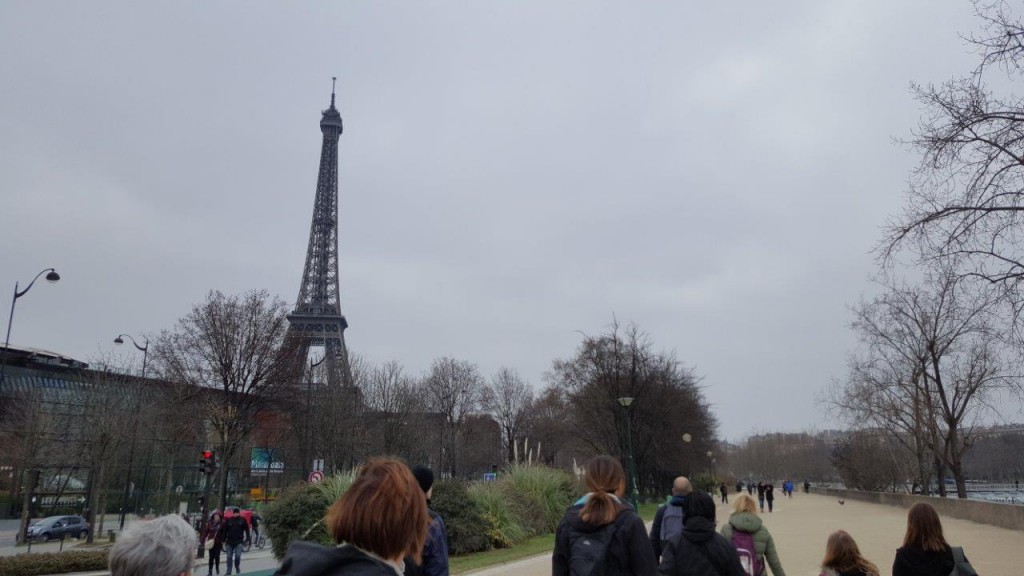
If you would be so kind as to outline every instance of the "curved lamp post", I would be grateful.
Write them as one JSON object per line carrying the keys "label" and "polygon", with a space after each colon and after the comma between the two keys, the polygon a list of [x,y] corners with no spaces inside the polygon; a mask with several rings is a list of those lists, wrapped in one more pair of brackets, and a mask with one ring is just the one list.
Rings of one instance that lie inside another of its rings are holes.
{"label": "curved lamp post", "polygon": [[52,284],[60,280],[60,275],[56,272],[54,268],[48,268],[39,272],[28,285],[24,290],[19,290],[19,284],[16,282],[14,294],[11,305],[5,341],[5,345],[2,356],[0,356],[0,382],[3,382],[5,378],[6,358],[14,312],[17,299],[25,295],[31,289],[35,281],[46,272],[46,280]]}
{"label": "curved lamp post", "polygon": [[[127,504],[130,494],[132,485],[131,480],[132,472],[134,464],[134,455],[138,421],[139,420],[135,419],[133,429],[132,440],[130,445],[129,464],[119,517],[119,530],[123,531],[127,509]],[[143,360],[141,377],[145,379],[149,344],[148,338],[144,337],[145,345],[140,346],[134,338],[127,334],[120,334],[113,340],[114,344],[119,345],[125,344],[123,338],[127,337],[137,349],[143,353]]]}
{"label": "curved lamp post", "polygon": [[627,441],[628,462],[629,466],[630,494],[630,499],[634,510],[638,511],[638,491],[631,436],[631,429],[629,415],[629,409],[635,399],[632,397],[623,397],[618,399],[619,404],[622,406],[626,415]]}
{"label": "curved lamp post", "polygon": [[120,334],[113,342],[117,345],[125,344],[123,338],[126,337],[130,340],[135,347],[135,348],[144,353],[141,378],[145,378],[149,343],[148,338],[144,337],[145,345],[140,345],[135,341],[133,337],[127,334]]}

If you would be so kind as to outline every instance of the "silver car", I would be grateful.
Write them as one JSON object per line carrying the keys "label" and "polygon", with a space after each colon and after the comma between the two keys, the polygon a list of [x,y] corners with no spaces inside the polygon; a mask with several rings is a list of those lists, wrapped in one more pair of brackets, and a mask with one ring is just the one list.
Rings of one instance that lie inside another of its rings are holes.
{"label": "silver car", "polygon": [[52,516],[37,521],[29,526],[26,532],[26,538],[34,540],[44,540],[59,539],[65,537],[84,538],[89,534],[90,526],[82,516]]}

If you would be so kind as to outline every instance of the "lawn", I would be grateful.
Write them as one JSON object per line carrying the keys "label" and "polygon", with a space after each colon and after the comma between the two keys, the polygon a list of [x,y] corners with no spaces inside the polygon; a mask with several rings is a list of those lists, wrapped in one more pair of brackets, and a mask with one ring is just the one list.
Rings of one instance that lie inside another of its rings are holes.
{"label": "lawn", "polygon": [[545,553],[549,554],[553,551],[555,538],[554,533],[531,538],[522,544],[510,548],[498,549],[450,558],[450,573],[459,574],[478,569],[522,559],[527,557]]}

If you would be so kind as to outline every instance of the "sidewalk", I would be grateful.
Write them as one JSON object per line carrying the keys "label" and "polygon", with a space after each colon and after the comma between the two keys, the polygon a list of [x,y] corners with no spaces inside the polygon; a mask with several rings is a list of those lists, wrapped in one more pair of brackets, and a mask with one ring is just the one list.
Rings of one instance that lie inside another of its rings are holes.
{"label": "sidewalk", "polygon": [[[863,554],[878,565],[882,574],[890,574],[896,548],[901,545],[906,526],[906,509],[851,501],[841,506],[836,499],[821,495],[797,493],[791,498],[776,499],[774,512],[761,514],[767,528],[771,531],[787,576],[818,576],[828,534],[842,528],[855,538]],[[962,520],[942,518],[944,535],[951,544],[963,546],[966,554],[977,571],[984,576],[1021,576],[1020,566],[1024,566],[1024,539],[1020,532]],[[544,554],[514,562],[470,572],[474,576],[549,576],[551,572],[551,554]],[[719,528],[728,519],[731,509],[728,504],[718,504],[716,516]]]}

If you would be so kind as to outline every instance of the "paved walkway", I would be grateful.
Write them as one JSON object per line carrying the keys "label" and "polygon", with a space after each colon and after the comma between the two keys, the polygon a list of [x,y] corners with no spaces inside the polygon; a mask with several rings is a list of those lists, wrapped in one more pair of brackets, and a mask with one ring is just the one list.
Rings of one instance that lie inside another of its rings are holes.
{"label": "paved walkway", "polygon": [[[795,494],[793,499],[776,500],[775,512],[761,515],[775,540],[787,576],[817,576],[827,537],[834,530],[843,529],[851,533],[864,555],[877,564],[885,575],[890,574],[896,548],[901,545],[906,525],[906,509],[853,501],[840,505],[835,498],[811,494]],[[943,518],[944,535],[952,545],[962,545],[973,566],[984,576],[1021,576],[1020,566],[1024,566],[1024,533],[963,520]],[[520,561],[475,572],[472,576],[548,576],[551,572],[550,555],[545,554]],[[726,504],[718,504],[717,519],[720,527],[731,511]]]}

